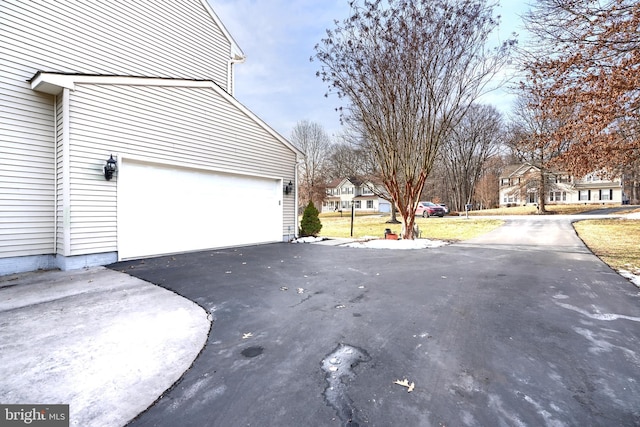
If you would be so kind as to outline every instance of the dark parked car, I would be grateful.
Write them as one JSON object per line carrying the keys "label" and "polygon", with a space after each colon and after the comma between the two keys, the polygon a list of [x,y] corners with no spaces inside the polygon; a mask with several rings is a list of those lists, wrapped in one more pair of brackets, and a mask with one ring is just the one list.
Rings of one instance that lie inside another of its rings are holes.
{"label": "dark parked car", "polygon": [[422,217],[426,217],[435,216],[443,217],[446,212],[444,208],[431,202],[419,202],[418,206],[416,210],[416,215],[422,215]]}

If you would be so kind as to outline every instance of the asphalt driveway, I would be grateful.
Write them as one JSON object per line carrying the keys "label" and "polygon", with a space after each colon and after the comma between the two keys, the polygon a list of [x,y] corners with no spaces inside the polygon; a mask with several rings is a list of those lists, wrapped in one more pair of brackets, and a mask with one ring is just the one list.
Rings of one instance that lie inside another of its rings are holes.
{"label": "asphalt driveway", "polygon": [[[196,302],[211,313],[214,322],[205,348],[179,382],[130,426],[479,426],[640,426],[640,291],[592,255],[573,232],[569,218],[555,217],[515,219],[483,238],[439,248],[404,251],[361,249],[304,244],[279,244],[187,254],[114,264],[110,267],[170,289]],[[393,382],[406,379],[413,389]]]}

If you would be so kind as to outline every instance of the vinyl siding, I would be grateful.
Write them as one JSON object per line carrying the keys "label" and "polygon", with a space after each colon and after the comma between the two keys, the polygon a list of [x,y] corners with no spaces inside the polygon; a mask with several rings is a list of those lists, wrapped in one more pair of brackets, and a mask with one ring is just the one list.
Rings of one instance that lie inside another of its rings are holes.
{"label": "vinyl siding", "polygon": [[225,88],[228,82],[229,62],[231,54],[231,43],[213,20],[200,0],[183,0],[161,1],[134,0],[118,1],[90,0],[81,2],[71,1],[41,0],[32,2],[20,0],[3,0],[0,4],[0,9],[3,37],[2,55],[31,68],[27,79],[38,70],[90,74],[106,74],[212,80]]}
{"label": "vinyl siding", "polygon": [[64,214],[65,192],[63,169],[64,147],[63,96],[62,94],[56,97],[56,173],[55,177],[56,193],[55,221],[56,225],[55,250],[56,254],[64,255],[65,243],[65,232]]}
{"label": "vinyl siding", "polygon": [[[30,1],[2,0],[0,4],[0,150],[3,171],[0,177],[0,258],[57,253],[64,256],[115,251],[117,238],[116,215],[116,181],[106,182],[101,170],[110,153],[131,153],[151,160],[179,162],[196,167],[234,169],[240,172],[280,176],[287,182],[294,179],[294,154],[247,116],[211,90],[125,86],[83,87],[69,93],[71,123],[64,123],[62,94],[54,96],[33,91],[28,81],[39,71],[80,74],[125,75],[213,81],[229,91],[231,42],[200,0],[149,1],[145,0]],[[287,220],[294,224],[293,196],[285,196],[285,235],[288,231]]]}
{"label": "vinyl siding", "polygon": [[[111,153],[118,156],[142,158],[150,162],[177,164],[182,166],[262,176],[283,177],[287,182],[294,179],[295,153],[238,108],[211,88],[194,88],[155,86],[77,85],[76,90],[71,92],[70,113],[71,247],[70,255],[114,251],[117,246],[116,204],[117,200],[117,172],[113,181],[106,181],[102,174],[102,167]],[[283,234],[295,233],[294,196],[283,195],[285,216]]]}
{"label": "vinyl siding", "polygon": [[[0,176],[0,258],[6,257],[36,255],[53,252],[54,214],[54,184],[52,178],[55,170],[54,127],[53,96],[34,93],[25,79],[16,79],[15,75],[25,71],[19,65],[12,63],[0,51],[0,153],[2,172]],[[3,25],[0,21],[0,42],[2,40]]]}

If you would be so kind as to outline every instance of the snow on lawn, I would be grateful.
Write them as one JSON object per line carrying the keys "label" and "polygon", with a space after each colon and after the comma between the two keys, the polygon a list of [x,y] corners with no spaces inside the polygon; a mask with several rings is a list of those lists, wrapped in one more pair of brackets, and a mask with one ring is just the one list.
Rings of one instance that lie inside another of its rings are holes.
{"label": "snow on lawn", "polygon": [[407,240],[375,239],[377,240],[360,241],[347,244],[345,246],[356,248],[385,249],[399,249],[403,250],[414,249],[420,249],[440,247],[449,243],[437,240],[421,239]]}
{"label": "snow on lawn", "polygon": [[326,240],[325,238],[319,237],[307,236],[309,237],[303,237],[293,240],[292,243],[314,243]]}
{"label": "snow on lawn", "polygon": [[[416,249],[420,249],[440,247],[448,244],[448,242],[436,240],[423,239],[409,240],[402,240],[380,239],[371,236],[367,236],[357,240],[341,239],[334,239],[337,240],[344,240],[344,243],[338,243],[342,246],[357,248],[380,249],[397,249],[401,250]],[[315,237],[304,237],[291,241],[294,243],[315,243],[333,240],[329,238]]]}
{"label": "snow on lawn", "polygon": [[640,275],[635,275],[628,271],[624,270],[618,270],[618,273],[622,276],[628,279],[634,284],[638,287],[640,288]]}
{"label": "snow on lawn", "polygon": [[[379,249],[414,249],[437,248],[449,244],[440,240],[419,239],[413,240],[402,240],[380,239],[371,236],[367,236],[357,240],[352,240],[344,239],[345,243],[340,244],[340,246],[346,246],[352,248]],[[331,240],[325,237],[301,237],[301,238],[294,240],[293,243],[316,243]],[[335,239],[339,240],[343,239]]]}

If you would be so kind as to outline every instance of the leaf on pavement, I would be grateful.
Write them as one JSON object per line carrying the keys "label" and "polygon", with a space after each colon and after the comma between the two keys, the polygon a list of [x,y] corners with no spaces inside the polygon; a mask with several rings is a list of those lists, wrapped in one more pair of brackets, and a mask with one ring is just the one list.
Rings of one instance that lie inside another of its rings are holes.
{"label": "leaf on pavement", "polygon": [[413,382],[409,383],[408,379],[405,378],[404,380],[395,380],[394,383],[408,388],[407,392],[409,392],[413,391],[415,387],[415,383]]}

